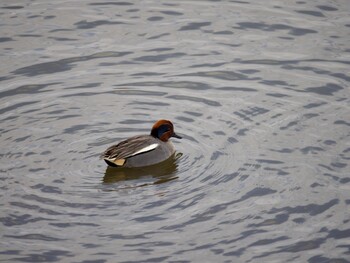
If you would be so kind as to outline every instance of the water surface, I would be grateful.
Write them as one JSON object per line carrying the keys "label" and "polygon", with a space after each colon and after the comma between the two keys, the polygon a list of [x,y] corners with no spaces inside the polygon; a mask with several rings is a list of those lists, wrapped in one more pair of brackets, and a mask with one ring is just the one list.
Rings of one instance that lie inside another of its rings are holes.
{"label": "water surface", "polygon": [[[347,1],[175,1],[66,1],[62,2],[46,1],[2,1],[0,5],[1,25],[0,81],[1,205],[0,215],[1,235],[0,260],[8,262],[350,262],[350,191],[349,162],[350,154],[349,131],[350,7]],[[183,136],[182,140],[173,140],[179,154],[176,159],[167,164],[140,171],[118,171],[108,168],[98,157],[108,146],[130,136],[148,132],[154,122],[162,118],[172,119],[177,133]]]}

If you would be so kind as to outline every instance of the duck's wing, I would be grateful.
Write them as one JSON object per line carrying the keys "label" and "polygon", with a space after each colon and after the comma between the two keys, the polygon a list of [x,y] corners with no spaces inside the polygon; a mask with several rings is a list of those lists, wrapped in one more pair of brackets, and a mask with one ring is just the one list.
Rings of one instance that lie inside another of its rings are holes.
{"label": "duck's wing", "polygon": [[110,146],[106,151],[102,153],[101,158],[109,160],[114,162],[118,160],[123,160],[123,163],[126,158],[147,152],[151,151],[157,148],[160,145],[156,141],[156,139],[151,136],[147,135],[142,135],[138,136],[134,136],[115,145]]}

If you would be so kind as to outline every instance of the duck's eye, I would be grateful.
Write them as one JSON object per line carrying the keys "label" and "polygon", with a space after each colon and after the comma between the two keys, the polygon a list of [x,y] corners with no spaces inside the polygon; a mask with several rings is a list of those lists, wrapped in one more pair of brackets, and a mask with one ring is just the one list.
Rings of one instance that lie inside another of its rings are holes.
{"label": "duck's eye", "polygon": [[170,127],[166,125],[163,125],[159,127],[158,130],[158,137],[160,137],[165,133],[169,131],[170,131]]}

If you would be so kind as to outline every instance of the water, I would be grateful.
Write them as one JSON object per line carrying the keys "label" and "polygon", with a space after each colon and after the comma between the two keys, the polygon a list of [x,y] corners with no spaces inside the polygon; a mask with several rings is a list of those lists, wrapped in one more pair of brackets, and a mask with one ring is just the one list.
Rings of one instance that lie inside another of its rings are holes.
{"label": "water", "polygon": [[[7,262],[350,262],[350,193],[349,161],[350,155],[349,127],[350,3],[345,1],[79,1],[2,1],[0,5],[1,21],[0,107],[1,179],[1,239],[0,260]],[[177,159],[163,166],[139,171],[110,170],[97,156],[110,145],[135,134],[148,133],[153,123],[160,118],[172,119],[177,133],[183,136],[182,140],[173,140],[178,152]]]}

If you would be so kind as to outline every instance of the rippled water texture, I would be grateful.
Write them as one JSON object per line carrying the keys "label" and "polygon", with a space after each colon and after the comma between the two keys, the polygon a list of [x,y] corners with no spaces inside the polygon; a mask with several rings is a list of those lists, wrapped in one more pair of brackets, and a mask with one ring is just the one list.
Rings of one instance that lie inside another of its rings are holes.
{"label": "rippled water texture", "polygon": [[[47,1],[3,0],[0,4],[1,25],[0,102],[1,184],[0,223],[1,229],[0,260],[6,262],[330,262],[350,262],[350,128],[349,84],[350,80],[350,5],[348,0],[282,1]],[[119,170],[108,168],[98,157],[108,146],[130,136],[149,132],[153,122],[161,118],[172,119],[177,133],[183,136],[182,140],[173,140],[178,153],[172,161],[151,168],[136,170]]]}

